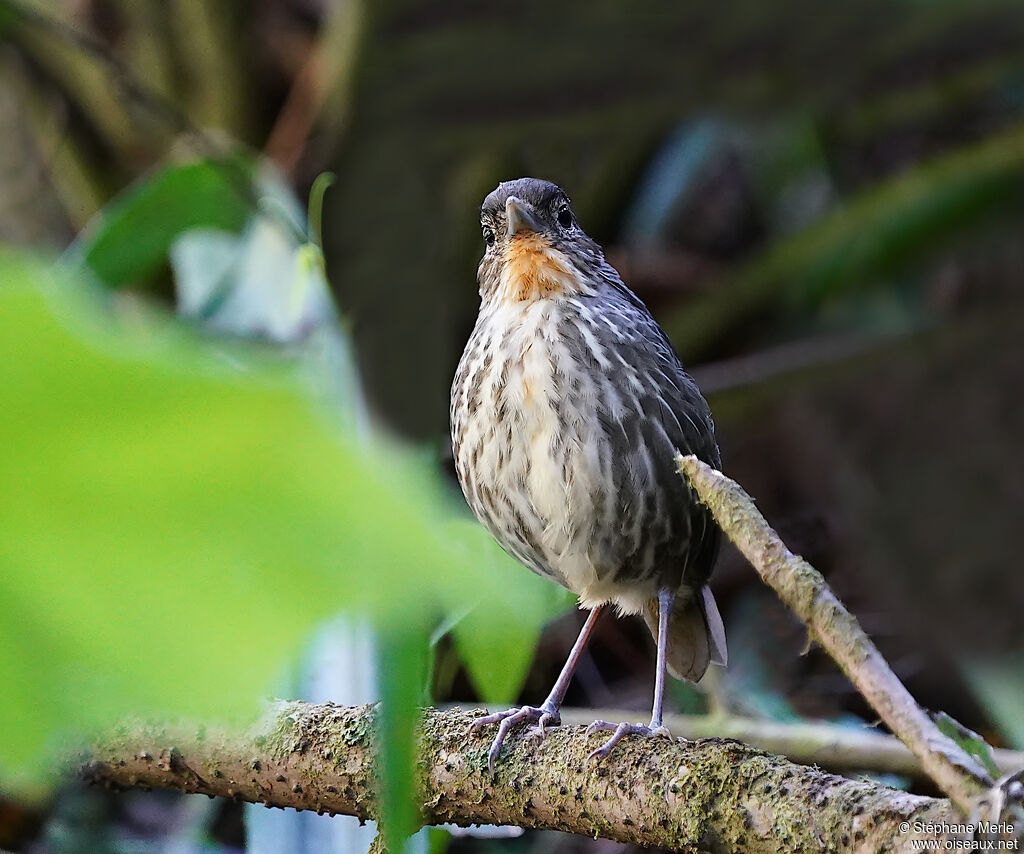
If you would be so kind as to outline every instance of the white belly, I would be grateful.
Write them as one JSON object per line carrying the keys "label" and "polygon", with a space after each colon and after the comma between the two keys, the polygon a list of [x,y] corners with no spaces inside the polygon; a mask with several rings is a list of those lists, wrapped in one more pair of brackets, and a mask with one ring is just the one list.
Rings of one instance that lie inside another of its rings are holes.
{"label": "white belly", "polygon": [[[508,551],[539,573],[553,579],[577,594],[586,607],[613,600],[625,611],[637,613],[653,592],[611,582],[615,567],[603,567],[593,548],[596,526],[615,522],[614,497],[605,485],[610,483],[608,449],[603,445],[597,419],[595,383],[604,378],[579,369],[557,335],[557,302],[542,301],[495,309],[511,316],[492,318],[486,329],[500,330],[500,347],[484,342],[480,352],[502,352],[504,357],[467,366],[471,377],[480,371],[477,405],[454,415],[458,452],[456,462],[466,495],[476,514]],[[467,483],[470,466],[475,483]]]}

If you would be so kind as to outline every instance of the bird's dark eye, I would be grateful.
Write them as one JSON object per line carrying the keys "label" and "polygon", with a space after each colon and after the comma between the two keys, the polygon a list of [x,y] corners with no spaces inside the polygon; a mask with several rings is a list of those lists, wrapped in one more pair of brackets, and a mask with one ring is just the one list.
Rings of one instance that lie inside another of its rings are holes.
{"label": "bird's dark eye", "polygon": [[571,210],[568,206],[564,206],[557,212],[557,220],[560,226],[567,229],[570,228],[573,222],[573,218]]}
{"label": "bird's dark eye", "polygon": [[493,245],[495,241],[495,236],[494,232],[491,228],[487,226],[482,226],[482,232],[486,245],[489,247]]}

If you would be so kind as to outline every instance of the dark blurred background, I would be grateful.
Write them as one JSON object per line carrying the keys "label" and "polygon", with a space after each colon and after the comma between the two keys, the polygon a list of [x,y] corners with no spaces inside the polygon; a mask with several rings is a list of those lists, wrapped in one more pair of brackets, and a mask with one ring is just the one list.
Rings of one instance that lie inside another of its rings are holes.
{"label": "dark blurred background", "polygon": [[[582,223],[659,319],[707,395],[715,414],[726,472],[744,485],[790,546],[821,569],[925,707],[946,711],[996,744],[1024,748],[1024,584],[1018,539],[1024,511],[1024,13],[1018,0],[855,0],[839,5],[796,0],[633,4],[576,0],[506,4],[396,0],[42,0],[24,5],[0,2],[0,240],[60,252],[97,211],[133,181],[166,161],[238,145],[264,152],[303,199],[319,172],[338,174],[324,209],[324,246],[331,285],[351,328],[368,397],[378,421],[445,458],[449,382],[475,316],[479,202],[500,181],[528,174],[565,186]],[[873,717],[843,677],[818,651],[802,654],[806,636],[736,553],[726,549],[713,580],[731,639],[731,668],[719,677],[714,695],[734,711],[787,719]],[[644,708],[651,684],[651,648],[639,623],[604,622],[570,703]],[[0,807],[0,847],[54,851],[54,814]],[[548,690],[580,619],[569,613],[546,632],[522,697],[533,702]],[[619,850],[606,843],[529,834],[516,841],[456,840],[450,851]],[[451,649],[442,648],[436,700],[474,700]],[[139,845],[161,834],[121,803],[93,807],[138,830]],[[228,811],[213,834],[225,845],[242,845],[241,819]],[[137,285],[158,300],[171,300],[170,272]],[[678,704],[698,710],[701,698],[680,691]]]}

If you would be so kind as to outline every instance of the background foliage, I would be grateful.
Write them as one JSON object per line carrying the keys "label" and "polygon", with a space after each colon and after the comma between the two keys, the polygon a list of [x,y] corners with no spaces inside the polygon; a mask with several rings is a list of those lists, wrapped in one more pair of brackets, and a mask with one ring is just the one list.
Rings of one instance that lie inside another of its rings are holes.
{"label": "background foliage", "polygon": [[[477,204],[498,181],[526,173],[552,178],[570,190],[580,219],[667,329],[713,404],[727,471],[746,486],[792,546],[824,571],[925,705],[946,710],[996,743],[1024,747],[1017,522],[1024,510],[1020,271],[1024,262],[1024,16],[1012,0],[855,2],[827,9],[804,0],[732,4],[517,3],[515,7],[399,0],[261,0],[254,2],[0,1],[0,236],[7,246],[0,275],[0,620],[1,786],[20,795],[0,808],[0,847],[63,850],[69,825],[115,849],[124,832],[158,847],[183,807],[169,803],[156,825],[140,831],[136,808],[70,793],[25,806],[25,782],[39,779],[44,746],[131,711],[211,717],[252,712],[317,623],[340,610],[373,614],[382,634],[383,690],[403,710],[419,700],[536,700],[544,695],[579,624],[572,613],[537,633],[568,602],[503,556],[464,514],[446,462],[447,387],[476,310]],[[733,653],[711,696],[733,711],[779,718],[871,719],[842,676],[815,652],[801,658],[802,633],[729,551],[715,573]],[[642,628],[605,620],[569,701],[643,708],[650,689],[650,654]],[[240,845],[240,814],[229,805],[219,817],[192,816],[193,837]],[[307,221],[304,201],[323,170],[338,175],[324,199],[322,230]],[[454,846],[583,847],[582,842],[527,837],[514,843],[457,841]],[[679,708],[703,709],[707,700],[676,685]]]}

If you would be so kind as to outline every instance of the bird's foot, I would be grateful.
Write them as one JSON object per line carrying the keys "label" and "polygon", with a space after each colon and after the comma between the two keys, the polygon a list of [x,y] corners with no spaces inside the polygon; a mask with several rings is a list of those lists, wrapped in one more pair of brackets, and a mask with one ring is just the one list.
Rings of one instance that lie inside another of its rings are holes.
{"label": "bird's foot", "polygon": [[470,732],[475,733],[485,726],[495,723],[501,723],[488,753],[488,767],[490,774],[494,775],[494,765],[507,735],[512,728],[525,721],[534,721],[536,725],[529,731],[529,736],[538,739],[544,738],[547,726],[558,726],[561,722],[557,708],[545,704],[540,707],[524,706],[484,716],[474,720],[470,727]]}
{"label": "bird's foot", "polygon": [[620,740],[627,735],[658,736],[672,738],[671,733],[663,724],[655,727],[624,722],[618,724],[600,720],[592,723],[587,730],[587,736],[595,732],[604,731],[613,732],[603,745],[589,754],[588,761],[600,762],[605,759]]}

